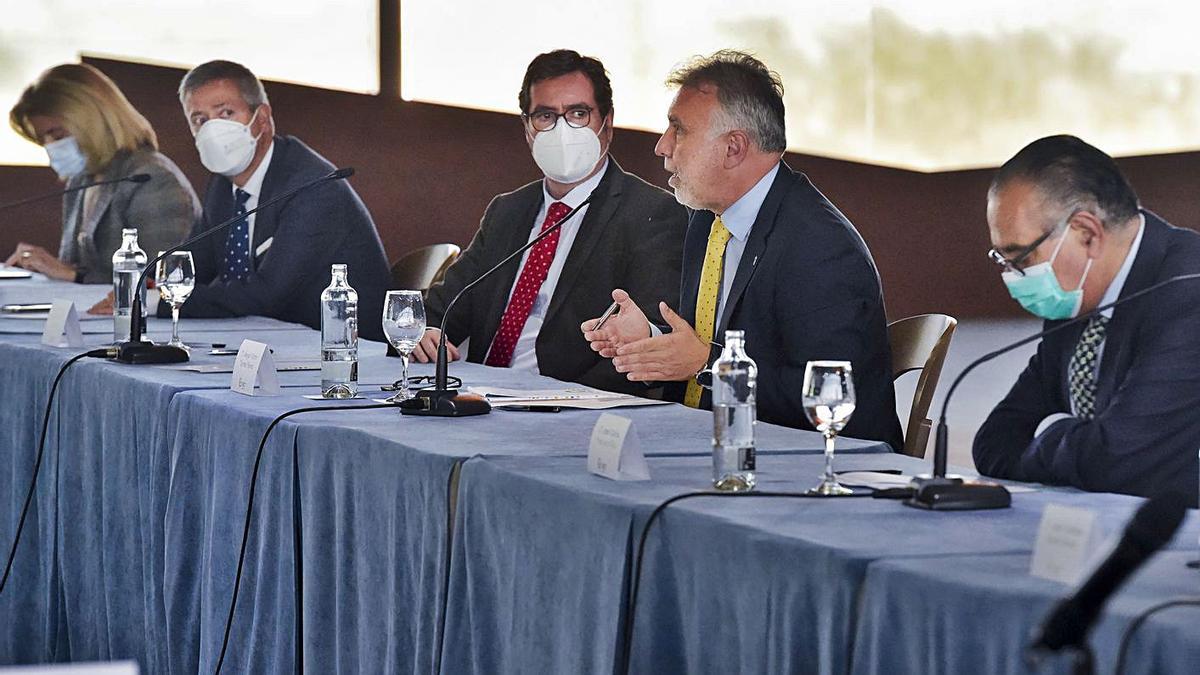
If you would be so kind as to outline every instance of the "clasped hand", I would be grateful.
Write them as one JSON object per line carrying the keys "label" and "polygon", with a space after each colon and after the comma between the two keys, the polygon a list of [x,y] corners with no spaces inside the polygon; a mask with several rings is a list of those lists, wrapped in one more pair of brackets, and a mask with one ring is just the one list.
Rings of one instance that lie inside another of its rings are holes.
{"label": "clasped hand", "polygon": [[692,327],[664,302],[659,303],[660,312],[671,328],[671,332],[660,335],[652,335],[648,319],[628,293],[621,289],[615,289],[611,296],[620,308],[599,330],[595,330],[599,318],[581,323],[581,330],[593,350],[606,358],[611,358],[617,372],[624,373],[628,380],[645,382],[664,381],[686,381],[707,364],[710,351],[709,345],[700,339]]}

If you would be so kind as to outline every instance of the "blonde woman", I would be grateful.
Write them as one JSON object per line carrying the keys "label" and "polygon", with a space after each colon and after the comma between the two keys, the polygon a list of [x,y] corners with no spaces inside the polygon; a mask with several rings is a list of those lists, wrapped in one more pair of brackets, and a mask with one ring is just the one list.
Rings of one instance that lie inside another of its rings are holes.
{"label": "blonde woman", "polygon": [[152,176],[146,183],[121,183],[95,187],[64,195],[62,236],[57,256],[36,245],[20,243],[5,263],[37,271],[55,279],[85,283],[112,283],[112,254],[120,247],[122,228],[137,228],[140,247],[151,256],[183,240],[199,216],[200,208],[195,192],[174,163],[159,152],[155,131],[108,77],[88,64],[63,64],[47,70],[25,90],[9,114],[10,125],[25,138],[44,147],[55,172],[67,187],[141,173]]}

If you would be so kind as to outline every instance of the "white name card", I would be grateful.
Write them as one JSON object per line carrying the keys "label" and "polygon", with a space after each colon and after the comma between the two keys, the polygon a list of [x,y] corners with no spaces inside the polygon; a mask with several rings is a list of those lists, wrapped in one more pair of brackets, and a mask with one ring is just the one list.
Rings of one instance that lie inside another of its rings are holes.
{"label": "white name card", "polygon": [[649,469],[639,443],[636,431],[632,428],[632,419],[604,412],[597,421],[591,435],[588,459],[588,471],[613,480],[624,481],[650,480]]}
{"label": "white name card", "polygon": [[83,337],[78,313],[73,302],[68,300],[55,299],[45,323],[41,343],[52,346],[78,348],[83,347]]}
{"label": "white name card", "polygon": [[279,395],[281,391],[276,368],[271,351],[265,343],[249,340],[243,340],[235,360],[231,383],[231,391],[251,396],[255,395],[255,386],[258,385],[260,389],[259,395]]}
{"label": "white name card", "polygon": [[1099,547],[1099,536],[1095,511],[1049,503],[1045,509],[1039,527],[1031,564],[1030,575],[1070,585],[1079,581],[1094,551]]}

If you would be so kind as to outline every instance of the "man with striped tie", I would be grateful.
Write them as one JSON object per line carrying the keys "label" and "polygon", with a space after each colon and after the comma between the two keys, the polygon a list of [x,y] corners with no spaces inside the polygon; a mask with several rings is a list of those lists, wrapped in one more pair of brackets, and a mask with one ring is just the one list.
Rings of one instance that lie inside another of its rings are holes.
{"label": "man with striped tie", "polygon": [[884,441],[899,449],[903,439],[896,413],[881,283],[871,255],[855,228],[805,177],[780,161],[786,145],[781,81],[764,64],[748,54],[727,50],[695,61],[672,74],[667,82],[680,88],[668,113],[669,126],[656,147],[680,202],[693,209],[685,241],[680,310],[676,313],[664,302],[659,305],[670,332],[649,325],[626,289],[614,289],[612,296],[622,307],[598,332],[592,319],[580,326],[595,351],[614,360],[615,369],[634,381],[668,381],[667,394],[692,407],[711,408],[710,394],[694,377],[719,357],[725,329],[744,330],[747,352],[758,364],[757,412],[760,420],[811,429],[802,408],[801,386],[807,361],[825,359],[851,361],[858,406],[844,433],[854,437]]}
{"label": "man with striped tie", "polygon": [[1029,312],[1045,320],[1047,329],[1123,298],[1131,300],[1045,337],[1006,397],[995,408],[977,434],[972,449],[977,468],[985,475],[1147,496],[1172,489],[1195,499],[1200,439],[1200,339],[1200,282],[1182,281],[1135,299],[1131,296],[1173,276],[1200,272],[1200,234],[1171,226],[1154,213],[1141,209],[1135,192],[1110,156],[1077,138],[1065,135],[1042,138],[1026,146],[997,171],[988,194],[987,216],[993,248],[989,251],[1011,295]]}

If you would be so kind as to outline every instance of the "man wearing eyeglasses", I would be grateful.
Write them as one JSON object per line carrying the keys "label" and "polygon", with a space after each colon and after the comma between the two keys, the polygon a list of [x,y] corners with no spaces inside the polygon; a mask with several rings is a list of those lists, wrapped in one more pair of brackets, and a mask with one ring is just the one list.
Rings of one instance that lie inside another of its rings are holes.
{"label": "man wearing eyeglasses", "polygon": [[[440,325],[447,305],[462,288],[590,199],[575,216],[525,254],[463,297],[446,325],[449,357],[459,358],[453,345],[469,338],[467,360],[493,366],[527,370],[612,391],[642,393],[646,386],[630,382],[578,336],[578,325],[610,304],[610,288],[627,285],[641,289],[639,297],[677,299],[687,212],[669,194],[624,171],[608,153],[613,139],[612,89],[602,62],[567,49],[539,55],[529,64],[519,95],[523,131],[543,179],[493,199],[470,246],[448,271],[444,281],[430,289],[425,306],[430,327]],[[435,360],[440,331],[431,327],[413,353],[420,363]]]}
{"label": "man wearing eyeglasses", "polygon": [[[1005,399],[993,411],[974,439],[973,454],[978,470],[990,476],[1147,496],[1171,489],[1196,497],[1200,438],[1200,283],[1183,281],[1148,294],[1045,337]],[[1135,192],[1109,156],[1073,136],[1052,136],[1030,143],[999,169],[989,190],[987,216],[993,248],[990,252],[1011,295],[1029,312],[1046,320],[1046,329],[1128,296],[1176,275],[1200,272],[1200,234],[1172,226],[1149,211],[1141,210]]]}

